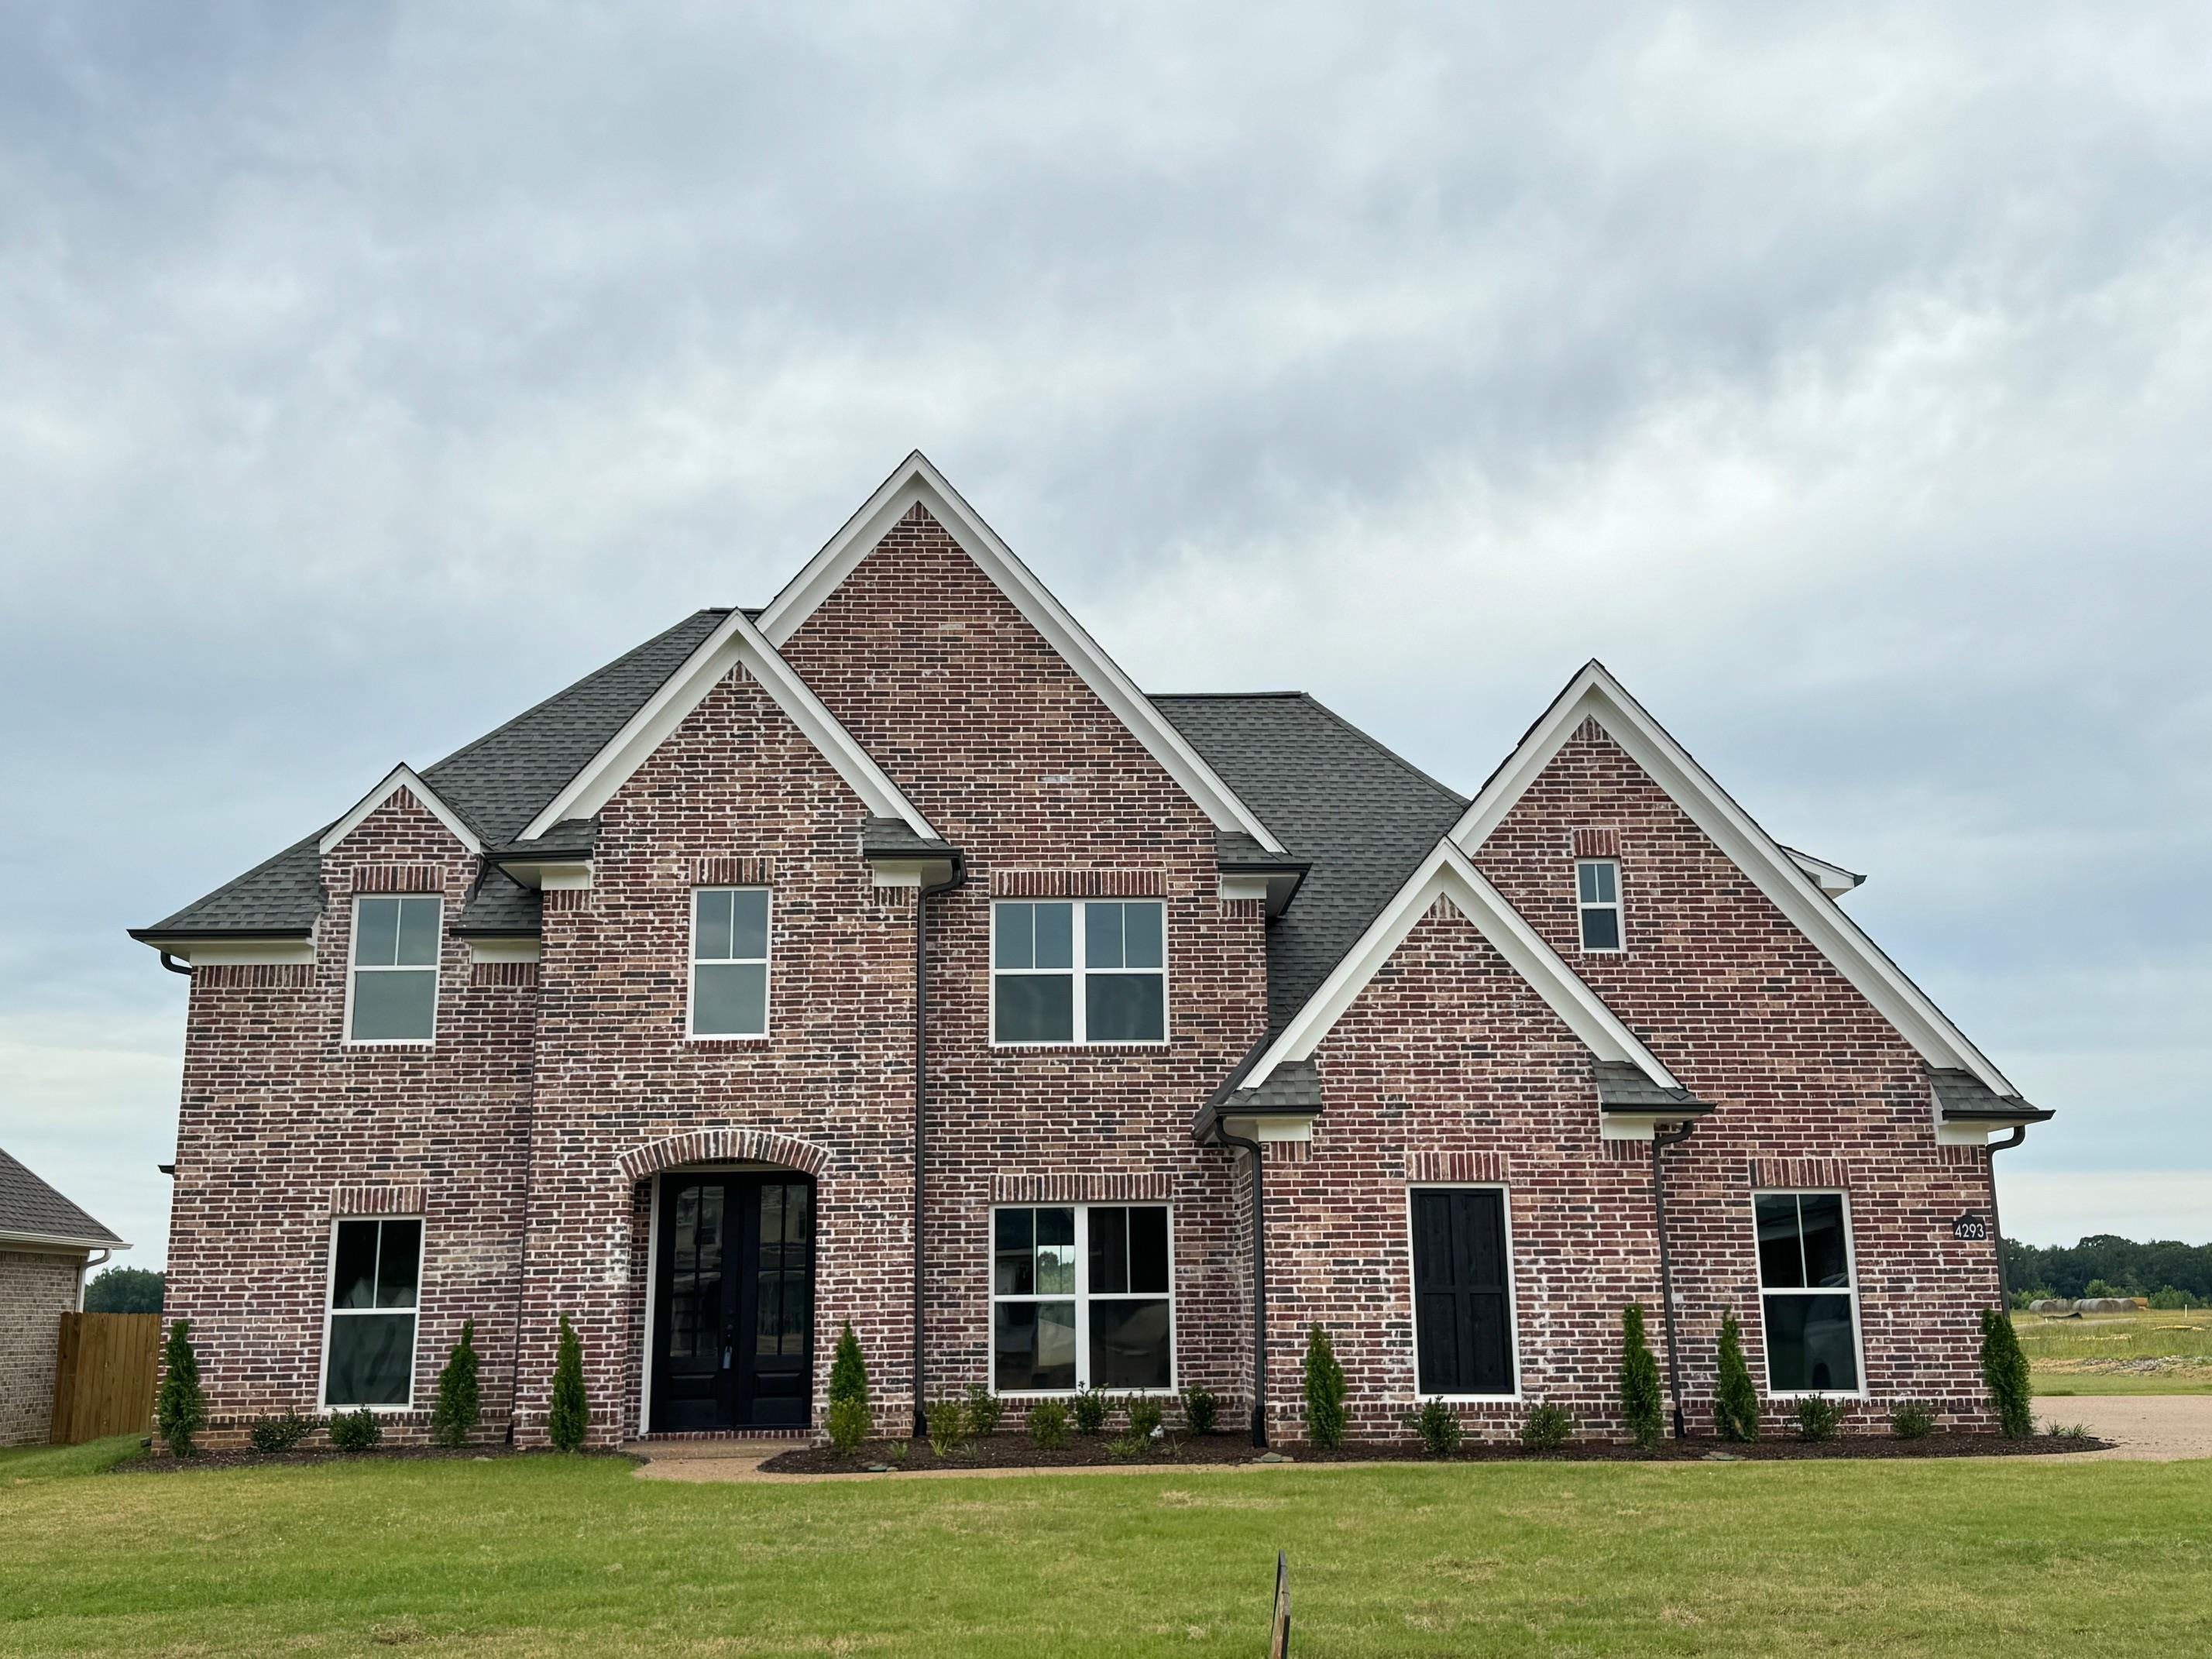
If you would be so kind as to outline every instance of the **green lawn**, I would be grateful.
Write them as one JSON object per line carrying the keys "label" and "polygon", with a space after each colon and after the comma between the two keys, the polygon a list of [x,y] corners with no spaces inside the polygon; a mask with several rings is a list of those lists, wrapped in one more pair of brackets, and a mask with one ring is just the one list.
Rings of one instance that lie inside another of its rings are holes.
{"label": "green lawn", "polygon": [[1258,1656],[1278,1546],[1291,1554],[1299,1655],[2063,1655],[2203,1653],[2212,1465],[1998,1460],[1913,1464],[1564,1465],[1275,1470],[710,1486],[640,1481],[614,1459],[383,1463],[154,1474],[88,1474],[100,1450],[0,1459],[0,1654],[416,1652]]}
{"label": "green lawn", "polygon": [[2212,1310],[2154,1310],[2057,1320],[2024,1312],[2013,1318],[2038,1395],[2175,1394],[2212,1393]]}

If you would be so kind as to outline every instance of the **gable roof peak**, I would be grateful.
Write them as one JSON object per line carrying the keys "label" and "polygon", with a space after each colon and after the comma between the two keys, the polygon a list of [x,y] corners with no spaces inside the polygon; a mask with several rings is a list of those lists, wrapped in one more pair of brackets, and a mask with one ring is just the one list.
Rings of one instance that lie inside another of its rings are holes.
{"label": "gable roof peak", "polygon": [[471,855],[482,855],[483,842],[474,827],[447,803],[409,765],[401,762],[320,836],[318,851],[326,855],[349,837],[366,819],[403,788],[453,835]]}

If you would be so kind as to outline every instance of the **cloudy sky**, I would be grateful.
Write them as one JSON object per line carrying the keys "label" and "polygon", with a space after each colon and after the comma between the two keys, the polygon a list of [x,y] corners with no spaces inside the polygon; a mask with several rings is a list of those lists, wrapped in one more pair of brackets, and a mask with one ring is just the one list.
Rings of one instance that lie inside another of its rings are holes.
{"label": "cloudy sky", "polygon": [[12,4],[0,27],[0,1142],[161,1260],[185,987],[125,937],[338,813],[396,760],[426,763],[700,605],[764,600],[911,447],[923,447],[1140,682],[1154,690],[1304,688],[1470,790],[1583,659],[1601,656],[1778,837],[1873,875],[1850,908],[2031,1096],[2062,1113],[2004,1165],[2008,1230],[2045,1243],[2095,1231],[2212,1239],[2212,888],[2200,867],[2212,818],[2212,26],[2202,5],[1545,9],[1541,24],[1483,22],[1471,8],[951,8],[498,6]]}

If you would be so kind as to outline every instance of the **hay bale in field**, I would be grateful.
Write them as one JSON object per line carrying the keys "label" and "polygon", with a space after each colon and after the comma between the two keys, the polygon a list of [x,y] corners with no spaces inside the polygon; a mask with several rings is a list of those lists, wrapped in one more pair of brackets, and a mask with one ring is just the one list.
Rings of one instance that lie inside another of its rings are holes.
{"label": "hay bale in field", "polygon": [[2046,1298],[2033,1301],[2029,1305],[2029,1310],[2036,1314],[2051,1316],[2066,1316],[2075,1313],[2075,1304],[2072,1300],[2061,1298]]}
{"label": "hay bale in field", "polygon": [[2075,1311],[2084,1314],[2108,1314],[2130,1313],[2136,1310],[2136,1304],[2133,1299],[2123,1297],[2096,1297],[2081,1299],[2075,1304]]}

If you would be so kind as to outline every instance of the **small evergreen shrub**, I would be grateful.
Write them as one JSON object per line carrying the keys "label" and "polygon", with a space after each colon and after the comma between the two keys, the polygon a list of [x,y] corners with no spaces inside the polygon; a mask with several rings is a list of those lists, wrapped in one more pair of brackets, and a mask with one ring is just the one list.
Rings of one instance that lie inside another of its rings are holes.
{"label": "small evergreen shrub", "polygon": [[1004,1407],[999,1398],[981,1386],[971,1384],[967,1390],[964,1406],[966,1433],[969,1438],[980,1441],[996,1434],[1001,1420]]}
{"label": "small evergreen shrub", "polygon": [[1148,1443],[1163,1425],[1164,1414],[1162,1402],[1155,1397],[1131,1395],[1124,1401],[1130,1434]]}
{"label": "small evergreen shrub", "polygon": [[1425,1402],[1417,1412],[1410,1414],[1407,1421],[1414,1428],[1425,1450],[1431,1455],[1447,1455],[1459,1449],[1463,1438],[1463,1429],[1456,1415],[1444,1401],[1433,1400]]}
{"label": "small evergreen shrub", "polygon": [[2028,1366],[2008,1315],[1995,1310],[1984,1310],[1982,1315],[1982,1340],[1979,1355],[1981,1370],[2003,1435],[2008,1437],[2025,1437],[2033,1433],[2033,1400]]}
{"label": "small evergreen shrub", "polygon": [[437,1444],[447,1447],[464,1446],[481,1419],[477,1353],[473,1346],[473,1319],[465,1320],[463,1331],[440,1376],[437,1398],[432,1417],[432,1437]]}
{"label": "small evergreen shrub", "polygon": [[589,1417],[583,1371],[582,1348],[565,1313],[560,1318],[556,1360],[548,1417],[548,1436],[557,1450],[572,1453],[581,1449],[588,1435]]}
{"label": "small evergreen shrub", "polygon": [[1646,1340],[1644,1309],[1640,1304],[1632,1304],[1624,1310],[1622,1356],[1619,1377],[1623,1417],[1638,1446],[1647,1450],[1656,1447],[1663,1433],[1663,1406],[1658,1370]]}
{"label": "small evergreen shrub", "polygon": [[1025,1422],[1029,1438],[1041,1449],[1056,1449],[1066,1446],[1069,1437],[1069,1417],[1066,1403],[1058,1400],[1042,1400],[1032,1405],[1027,1413]]}
{"label": "small evergreen shrub", "polygon": [[282,1416],[258,1420],[249,1429],[250,1443],[256,1451],[269,1455],[280,1454],[292,1449],[313,1431],[314,1425],[313,1420],[295,1412],[288,1412]]}
{"label": "small evergreen shrub", "polygon": [[1077,1429],[1085,1435],[1096,1436],[1103,1430],[1109,1408],[1108,1398],[1100,1392],[1086,1386],[1077,1392],[1073,1400],[1072,1413]]}
{"label": "small evergreen shrub", "polygon": [[1212,1433],[1218,1419],[1218,1400],[1212,1393],[1200,1387],[1184,1390],[1182,1400],[1186,1425],[1189,1432],[1195,1436]]}
{"label": "small evergreen shrub", "polygon": [[196,1354],[190,1340],[191,1321],[181,1318],[172,1322],[164,1349],[162,1379],[157,1394],[155,1417],[161,1435],[174,1455],[186,1458],[195,1455],[194,1437],[207,1425],[209,1409],[200,1380]]}
{"label": "small evergreen shrub", "polygon": [[1308,1439],[1316,1447],[1332,1449],[1342,1447],[1345,1434],[1346,1383],[1340,1364],[1336,1361],[1328,1334],[1318,1322],[1310,1326],[1303,1365]]}
{"label": "small evergreen shrub", "polygon": [[330,1421],[329,1431],[332,1445],[339,1450],[352,1453],[369,1450],[380,1443],[384,1431],[372,1409],[364,1407],[354,1412],[333,1416]]}
{"label": "small evergreen shrub", "polygon": [[856,1400],[865,1404],[869,1401],[868,1380],[860,1344],[850,1323],[848,1320],[836,1343],[829,1381],[828,1399],[832,1405],[848,1400]]}
{"label": "small evergreen shrub", "polygon": [[1753,1442],[1759,1437],[1760,1403],[1742,1351],[1740,1324],[1732,1310],[1725,1312],[1720,1333],[1716,1407],[1716,1427],[1723,1438],[1733,1442]]}
{"label": "small evergreen shrub", "polygon": [[1842,1413],[1837,1404],[1822,1395],[1816,1393],[1802,1397],[1796,1403],[1797,1435],[1801,1441],[1816,1443],[1833,1440],[1837,1436],[1840,1426]]}
{"label": "small evergreen shrub", "polygon": [[1555,1450],[1565,1445],[1573,1434],[1575,1425],[1572,1418],[1562,1407],[1547,1402],[1537,1406],[1524,1422],[1519,1432],[1519,1437],[1523,1446],[1531,1451],[1546,1452]]}
{"label": "small evergreen shrub", "polygon": [[961,1448],[966,1437],[967,1419],[963,1404],[960,1400],[948,1398],[931,1403],[927,1409],[927,1425],[929,1441],[933,1450],[940,1459],[948,1458]]}
{"label": "small evergreen shrub", "polygon": [[1915,1440],[1929,1437],[1936,1426],[1936,1414],[1931,1404],[1917,1401],[1903,1401],[1893,1404],[1889,1419],[1893,1435],[1901,1440]]}
{"label": "small evergreen shrub", "polygon": [[865,1400],[846,1398],[834,1401],[827,1409],[824,1428],[830,1443],[839,1453],[850,1455],[868,1437],[873,1426],[870,1407]]}

